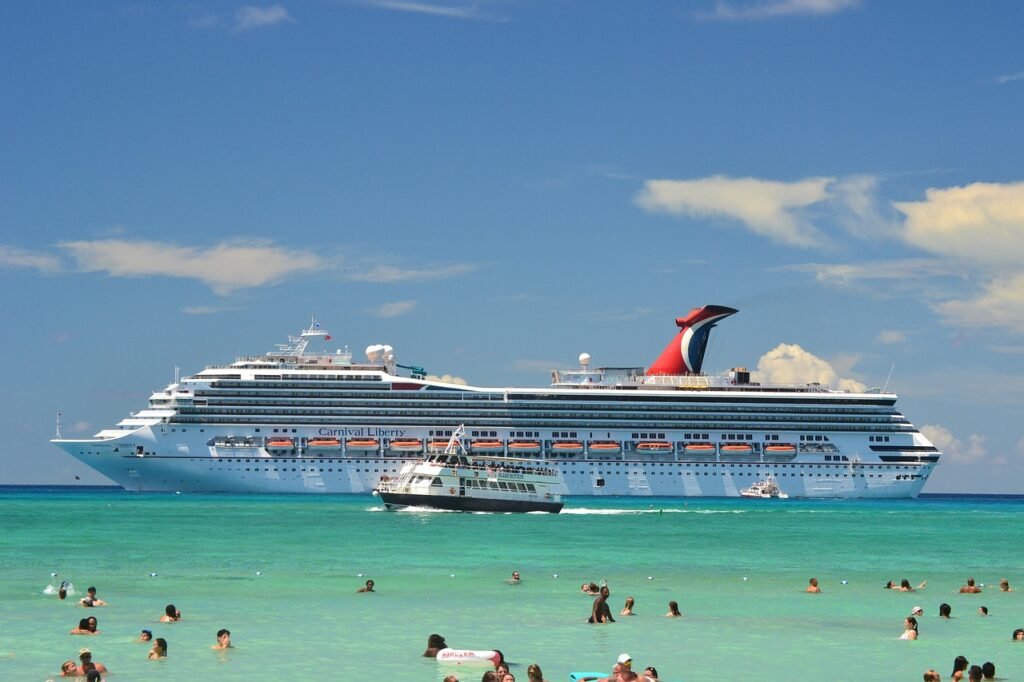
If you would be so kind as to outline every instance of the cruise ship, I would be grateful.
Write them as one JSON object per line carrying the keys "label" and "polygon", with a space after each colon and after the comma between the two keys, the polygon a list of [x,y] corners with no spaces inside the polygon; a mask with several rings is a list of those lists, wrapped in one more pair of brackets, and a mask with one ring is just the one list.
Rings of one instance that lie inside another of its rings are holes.
{"label": "cruise ship", "polygon": [[738,367],[718,377],[701,373],[711,328],[737,310],[709,304],[675,320],[678,332],[650,367],[591,367],[589,354],[581,354],[578,368],[552,371],[552,385],[542,388],[488,388],[445,382],[428,376],[422,368],[398,364],[392,346],[369,346],[364,360],[355,360],[347,350],[328,350],[329,334],[316,322],[272,352],[205,369],[152,394],[148,407],[87,439],[55,438],[52,443],[130,491],[367,494],[400,474],[402,467],[444,447],[463,424],[469,453],[534,459],[559,474],[558,494],[573,496],[739,496],[742,490],[770,476],[790,498],[916,498],[940,458],[941,452],[896,409],[897,395],[884,391],[846,392],[818,384],[783,385],[753,382],[749,371]]}

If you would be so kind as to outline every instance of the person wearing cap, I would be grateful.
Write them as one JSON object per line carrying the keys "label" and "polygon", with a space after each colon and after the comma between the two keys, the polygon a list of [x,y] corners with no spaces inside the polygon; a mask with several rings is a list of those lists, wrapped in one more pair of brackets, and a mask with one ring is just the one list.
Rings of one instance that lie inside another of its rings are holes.
{"label": "person wearing cap", "polygon": [[627,653],[622,653],[617,659],[617,663],[619,667],[618,677],[613,678],[618,682],[630,682],[641,679],[638,675],[632,671],[632,661],[631,656]]}
{"label": "person wearing cap", "polygon": [[92,661],[92,653],[90,649],[84,647],[79,650],[79,659],[81,663],[75,675],[83,676],[87,675],[90,670],[95,670],[100,673],[107,673],[108,671],[104,664]]}
{"label": "person wearing cap", "polygon": [[910,615],[917,617],[918,616],[924,616],[922,607],[918,606],[914,606],[912,610]]}
{"label": "person wearing cap", "polygon": [[508,584],[515,585],[520,584],[521,580],[520,575],[518,571],[513,571],[510,578],[506,581]]}

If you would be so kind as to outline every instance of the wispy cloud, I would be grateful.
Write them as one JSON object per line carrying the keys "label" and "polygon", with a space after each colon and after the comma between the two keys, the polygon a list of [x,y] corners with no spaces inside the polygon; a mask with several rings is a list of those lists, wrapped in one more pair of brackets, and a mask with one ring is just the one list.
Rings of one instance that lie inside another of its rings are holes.
{"label": "wispy cloud", "polygon": [[427,268],[403,267],[388,265],[379,265],[364,269],[351,267],[346,269],[342,275],[347,279],[353,281],[380,283],[389,283],[415,281],[426,281],[444,279],[460,276],[477,270],[480,266],[473,264],[454,264]]}
{"label": "wispy cloud", "polygon": [[938,259],[917,258],[919,259],[898,259],[887,261],[875,261],[856,263],[807,263],[779,266],[773,269],[779,271],[802,272],[812,273],[817,281],[840,286],[868,280],[902,280],[933,276],[947,276],[951,275],[948,263]]}
{"label": "wispy cloud", "polygon": [[995,82],[1000,85],[1016,81],[1024,80],[1024,71],[1017,72],[1017,73],[1001,75],[995,78]]}
{"label": "wispy cloud", "polygon": [[191,315],[201,315],[216,314],[222,312],[234,310],[238,310],[238,308],[221,306],[207,305],[195,305],[182,308],[183,313]]}
{"label": "wispy cloud", "polygon": [[829,177],[814,177],[791,182],[785,182],[748,177],[739,178],[718,175],[690,180],[648,180],[634,202],[646,211],[666,213],[682,217],[699,217],[722,218],[737,221],[754,233],[784,244],[801,247],[823,246],[827,239],[814,223],[813,211],[820,211],[849,226],[872,217],[874,182],[868,175],[839,180]]}
{"label": "wispy cloud", "polygon": [[238,8],[235,13],[234,23],[232,30],[238,32],[271,26],[287,22],[295,23],[295,19],[291,17],[287,9],[279,4],[264,7],[254,6],[243,6]]}
{"label": "wispy cloud", "polygon": [[932,305],[942,315],[946,323],[951,326],[972,328],[981,327],[999,327],[1024,335],[1024,272],[1004,277],[999,277],[985,284],[980,292],[972,297],[950,300]]}
{"label": "wispy cloud", "polygon": [[59,244],[77,263],[78,270],[84,272],[104,272],[113,277],[137,277],[162,276],[200,280],[218,294],[226,294],[238,289],[261,286],[278,282],[291,275],[319,270],[327,266],[322,258],[311,252],[288,250],[269,242],[249,241],[226,242],[207,248],[181,246],[169,243],[110,239],[106,240],[63,242]]}
{"label": "wispy cloud", "polygon": [[51,254],[30,251],[7,245],[0,244],[0,267],[19,268],[28,268],[37,270],[45,274],[54,274],[61,271],[60,259]]}
{"label": "wispy cloud", "polygon": [[898,344],[903,343],[907,340],[907,336],[905,332],[898,330],[881,330],[877,336],[877,340],[881,343],[888,345]]}
{"label": "wispy cloud", "polygon": [[638,307],[630,311],[602,311],[587,313],[581,315],[582,319],[600,322],[620,322],[640,319],[649,315],[653,312],[653,309],[644,307]]}
{"label": "wispy cloud", "polygon": [[521,359],[514,361],[513,366],[517,370],[546,372],[550,370],[564,365],[566,363],[547,360]]}
{"label": "wispy cloud", "polygon": [[461,5],[438,4],[426,2],[418,2],[406,0],[364,0],[364,4],[382,9],[423,14],[462,19],[479,19],[486,18],[477,4]]}
{"label": "wispy cloud", "polygon": [[738,3],[725,0],[717,0],[713,10],[698,12],[698,18],[707,20],[744,21],[761,20],[789,16],[821,16],[833,14],[859,6],[859,0],[756,0],[752,2]]}
{"label": "wispy cloud", "polygon": [[418,301],[412,300],[402,301],[386,303],[378,307],[374,313],[377,317],[384,318],[390,318],[400,316],[410,312],[415,309]]}

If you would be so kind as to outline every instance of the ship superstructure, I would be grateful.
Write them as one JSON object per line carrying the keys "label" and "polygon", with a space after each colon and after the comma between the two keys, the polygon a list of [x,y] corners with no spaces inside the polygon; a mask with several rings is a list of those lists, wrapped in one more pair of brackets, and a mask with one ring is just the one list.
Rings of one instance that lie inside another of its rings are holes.
{"label": "ship superstructure", "polygon": [[159,491],[367,493],[433,448],[444,447],[458,427],[464,425],[469,453],[537,459],[560,475],[561,495],[738,496],[743,488],[771,476],[789,497],[911,498],[917,496],[942,454],[896,408],[897,395],[877,390],[858,393],[834,390],[822,385],[768,385],[751,381],[750,373],[739,367],[720,377],[700,373],[709,332],[716,323],[737,311],[723,306],[704,306],[677,320],[678,334],[651,367],[592,368],[585,353],[576,369],[552,372],[552,385],[544,388],[490,388],[448,383],[427,377],[422,368],[399,365],[390,346],[369,346],[365,361],[356,361],[348,351],[308,351],[331,338],[317,322],[267,355],[240,358],[230,365],[208,367],[151,395],[148,407],[88,439],[57,438],[51,442],[129,490]]}

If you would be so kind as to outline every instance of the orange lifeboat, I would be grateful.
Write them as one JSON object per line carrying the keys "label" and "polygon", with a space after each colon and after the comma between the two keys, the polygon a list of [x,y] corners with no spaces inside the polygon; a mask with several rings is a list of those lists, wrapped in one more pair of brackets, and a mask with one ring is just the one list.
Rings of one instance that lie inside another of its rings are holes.
{"label": "orange lifeboat", "polygon": [[572,440],[564,440],[562,441],[556,441],[552,444],[551,449],[554,453],[565,454],[574,454],[583,452],[583,442]]}
{"label": "orange lifeboat", "polygon": [[294,447],[294,441],[288,438],[272,438],[267,441],[266,447],[269,449],[279,450],[286,449],[290,449]]}
{"label": "orange lifeboat", "polygon": [[328,438],[321,437],[317,438],[312,438],[307,441],[307,449],[324,450],[338,450],[341,446],[341,441],[336,438]]}
{"label": "orange lifeboat", "polygon": [[672,444],[666,441],[644,441],[637,444],[635,448],[638,452],[659,453],[670,452],[673,448]]}
{"label": "orange lifeboat", "polygon": [[796,448],[793,444],[774,444],[765,446],[764,450],[766,454],[785,455],[792,455],[796,453]]}
{"label": "orange lifeboat", "polygon": [[389,448],[394,451],[409,452],[418,452],[423,450],[423,443],[418,439],[395,439],[390,442]]}
{"label": "orange lifeboat", "polygon": [[482,439],[480,440],[475,440],[471,442],[471,449],[475,452],[491,453],[502,452],[504,449],[504,444],[501,440],[487,439]]}
{"label": "orange lifeboat", "polygon": [[684,447],[685,452],[689,454],[713,454],[715,451],[715,445],[710,443],[687,443]]}
{"label": "orange lifeboat", "polygon": [[376,451],[379,447],[379,441],[374,438],[353,438],[347,440],[345,444],[347,451]]}
{"label": "orange lifeboat", "polygon": [[450,439],[433,439],[428,442],[428,449],[435,452],[439,452],[445,450],[448,446]]}
{"label": "orange lifeboat", "polygon": [[591,453],[614,454],[621,452],[621,445],[615,441],[591,441],[588,446]]}
{"label": "orange lifeboat", "polygon": [[753,452],[751,444],[741,443],[743,444],[736,443],[738,444],[729,444],[721,446],[720,450],[723,455],[749,455]]}
{"label": "orange lifeboat", "polygon": [[508,449],[510,452],[523,453],[539,453],[541,448],[540,443],[536,441],[524,440],[519,440],[517,441],[511,441],[508,445]]}

